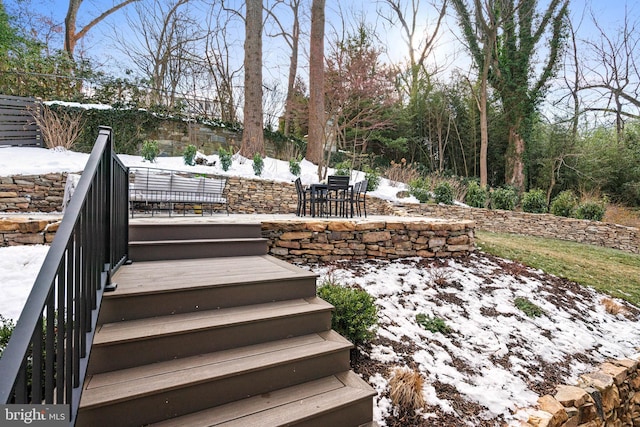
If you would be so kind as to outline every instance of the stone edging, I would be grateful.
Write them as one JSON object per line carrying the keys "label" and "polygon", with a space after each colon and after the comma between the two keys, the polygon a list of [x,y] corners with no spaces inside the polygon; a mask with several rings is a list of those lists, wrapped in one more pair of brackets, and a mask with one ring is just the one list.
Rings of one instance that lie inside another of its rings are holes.
{"label": "stone edging", "polygon": [[409,221],[400,219],[383,221],[351,220],[346,219],[338,220],[262,221],[262,235],[269,240],[269,254],[288,261],[299,263],[350,259],[381,258],[391,259],[414,256],[429,257],[444,257],[465,255],[475,250],[474,239],[474,223],[470,221],[442,221],[413,218]]}
{"label": "stone edging", "polygon": [[538,408],[530,414],[526,426],[545,427],[592,427],[609,426],[614,427],[621,426],[640,426],[640,354],[631,359],[615,360],[601,364],[597,371],[581,375],[576,386],[562,385],[558,386],[556,394],[543,396],[538,399]]}
{"label": "stone edging", "polygon": [[59,226],[61,221],[59,218],[39,219],[20,217],[12,217],[10,218],[0,218],[0,247],[7,246],[47,244],[51,243]]}

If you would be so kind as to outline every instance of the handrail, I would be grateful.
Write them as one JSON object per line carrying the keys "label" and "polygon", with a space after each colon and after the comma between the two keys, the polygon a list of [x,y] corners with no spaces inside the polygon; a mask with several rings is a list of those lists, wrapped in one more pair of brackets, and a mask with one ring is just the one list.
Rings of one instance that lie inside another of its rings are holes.
{"label": "handrail", "polygon": [[70,404],[70,421],[73,426],[76,417],[103,292],[110,283],[112,273],[127,260],[128,236],[128,171],[113,152],[113,139],[111,128],[101,127],[96,142],[77,186],[7,346],[0,359],[0,404]]}

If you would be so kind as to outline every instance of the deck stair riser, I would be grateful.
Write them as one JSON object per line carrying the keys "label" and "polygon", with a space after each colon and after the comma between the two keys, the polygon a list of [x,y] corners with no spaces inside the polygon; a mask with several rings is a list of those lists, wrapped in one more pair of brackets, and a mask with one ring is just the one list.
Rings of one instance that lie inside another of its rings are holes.
{"label": "deck stair riser", "polygon": [[292,299],[292,303],[274,303],[193,313],[185,315],[166,316],[136,321],[102,325],[92,348],[92,374],[129,368],[136,366],[250,345],[330,330],[332,306],[317,297],[309,301]]}
{"label": "deck stair riser", "polygon": [[261,238],[261,225],[258,223],[254,224],[212,223],[181,223],[140,224],[131,224],[129,228],[129,240],[136,241],[170,240],[225,239]]}
{"label": "deck stair riser", "polygon": [[134,261],[145,261],[206,258],[262,255],[267,253],[268,247],[268,241],[265,239],[241,239],[211,239],[189,240],[168,240],[129,242],[129,258]]}
{"label": "deck stair riser", "polygon": [[200,220],[195,224],[132,224],[130,229],[129,256],[133,263],[121,267],[112,278],[117,288],[103,296],[77,419],[75,426],[138,426],[154,424],[179,427],[232,426],[378,427],[372,422],[374,389],[350,370],[351,343],[331,329],[331,305],[316,296],[316,274],[267,255],[267,241],[261,237],[261,224],[213,224]]}
{"label": "deck stair riser", "polygon": [[[114,377],[121,377],[116,384],[109,374],[94,375],[87,388],[95,387],[100,390],[93,395],[94,399],[86,401],[82,421],[83,425],[100,425],[100,420],[108,419],[113,426],[134,426],[161,421],[168,418],[184,415],[225,404],[254,395],[259,395],[331,375],[349,370],[349,343],[334,336],[327,340],[321,340],[306,345],[290,347],[283,343],[280,350],[266,351],[262,353],[248,353],[244,356],[232,357],[222,352],[209,358],[205,355],[187,359],[151,365],[153,373],[147,374],[144,381],[139,371],[145,371],[137,368],[118,372]],[[165,373],[152,374],[164,368],[171,372]]]}
{"label": "deck stair riser", "polygon": [[260,224],[174,223],[159,223],[155,224],[134,224],[129,227],[129,258],[134,261],[174,260],[179,259],[197,259],[219,257],[263,255],[268,252],[268,240],[261,237],[261,228]]}

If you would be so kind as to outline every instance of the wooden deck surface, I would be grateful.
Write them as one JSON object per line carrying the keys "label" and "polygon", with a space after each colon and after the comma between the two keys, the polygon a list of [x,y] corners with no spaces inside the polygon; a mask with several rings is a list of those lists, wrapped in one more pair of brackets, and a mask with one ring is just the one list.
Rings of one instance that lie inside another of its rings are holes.
{"label": "wooden deck surface", "polygon": [[267,255],[247,257],[229,257],[205,259],[191,259],[185,260],[138,262],[121,267],[112,280],[118,284],[117,291],[106,296],[115,297],[148,292],[161,292],[183,288],[187,289],[237,283],[277,280],[294,276],[303,277],[316,277],[315,273],[304,270]]}

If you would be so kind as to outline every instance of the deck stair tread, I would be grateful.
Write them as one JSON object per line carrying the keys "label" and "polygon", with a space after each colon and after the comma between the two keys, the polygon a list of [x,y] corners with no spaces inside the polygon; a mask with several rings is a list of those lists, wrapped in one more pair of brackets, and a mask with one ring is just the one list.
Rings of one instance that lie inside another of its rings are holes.
{"label": "deck stair tread", "polygon": [[279,426],[301,421],[312,417],[319,413],[347,405],[355,400],[371,398],[374,394],[370,387],[354,373],[349,371],[340,373],[302,384],[275,391],[270,393],[251,397],[214,408],[153,424],[154,427],[178,427],[237,426],[258,425]]}
{"label": "deck stair tread", "polygon": [[352,347],[351,343],[333,331],[323,332],[211,353],[166,361],[110,372],[93,375],[86,381],[80,408],[88,408],[141,397],[164,390],[187,387],[191,384],[204,382],[259,370],[289,362],[299,361],[322,354],[339,352]]}
{"label": "deck stair tread", "polygon": [[216,286],[225,286],[250,282],[267,282],[277,280],[289,280],[297,278],[316,278],[317,274],[286,263],[267,255],[203,259],[188,259],[165,261],[151,261],[137,262],[119,269],[112,280],[118,284],[116,292],[106,294],[105,298],[116,298],[136,294],[169,292],[184,289],[193,289]]}
{"label": "deck stair tread", "polygon": [[372,421],[374,390],[350,369],[349,354],[354,345],[331,329],[332,305],[319,298],[316,292],[317,274],[268,255],[268,239],[263,238],[261,223],[210,224],[203,220],[197,223],[159,223],[129,226],[129,258],[133,263],[120,267],[111,279],[118,287],[103,296],[75,425],[79,427],[110,424],[128,427],[144,425],[177,426],[274,426],[296,425],[308,427],[342,426],[377,427]]}
{"label": "deck stair tread", "polygon": [[333,307],[318,297],[313,298],[289,300],[214,310],[209,310],[149,318],[105,324],[100,327],[94,339],[94,345],[98,346],[138,340],[148,340],[160,336],[184,333],[205,329],[225,327],[232,325],[262,321],[266,319],[300,315],[316,311],[330,311]]}

